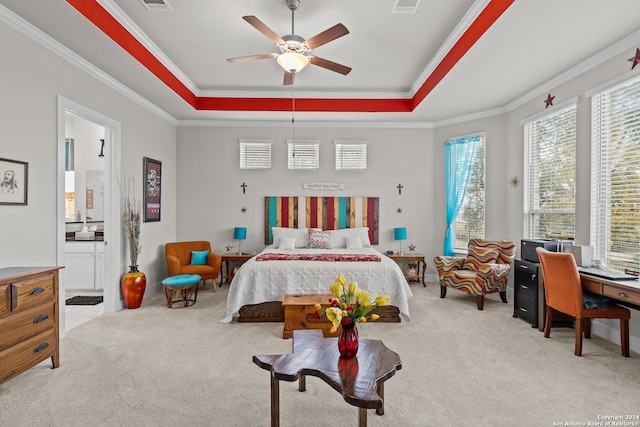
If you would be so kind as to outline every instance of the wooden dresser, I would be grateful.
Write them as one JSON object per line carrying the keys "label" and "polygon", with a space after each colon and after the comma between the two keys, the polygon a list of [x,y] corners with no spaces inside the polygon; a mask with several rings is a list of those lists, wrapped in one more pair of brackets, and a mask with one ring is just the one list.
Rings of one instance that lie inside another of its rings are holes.
{"label": "wooden dresser", "polygon": [[62,267],[10,267],[0,269],[0,384],[50,357],[54,368],[59,367],[59,277],[58,270]]}

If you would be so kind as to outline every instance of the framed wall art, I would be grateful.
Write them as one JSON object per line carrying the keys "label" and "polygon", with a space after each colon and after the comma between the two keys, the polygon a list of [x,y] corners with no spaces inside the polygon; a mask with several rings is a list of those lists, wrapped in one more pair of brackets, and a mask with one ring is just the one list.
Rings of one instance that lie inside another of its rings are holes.
{"label": "framed wall art", "polygon": [[161,217],[161,162],[150,158],[144,157],[144,176],[143,180],[145,189],[144,192],[144,222],[155,222],[160,221]]}
{"label": "framed wall art", "polygon": [[28,175],[28,163],[26,162],[0,158],[0,175],[1,179],[0,186],[0,205],[27,205]]}

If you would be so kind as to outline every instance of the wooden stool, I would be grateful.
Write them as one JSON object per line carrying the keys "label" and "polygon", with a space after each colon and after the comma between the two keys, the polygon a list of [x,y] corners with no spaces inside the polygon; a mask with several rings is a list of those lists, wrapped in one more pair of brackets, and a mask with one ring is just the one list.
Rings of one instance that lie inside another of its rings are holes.
{"label": "wooden stool", "polygon": [[197,297],[199,283],[202,276],[185,274],[166,278],[162,282],[165,293],[168,308],[174,308],[173,304],[182,301],[184,306],[175,308],[183,308],[195,304]]}

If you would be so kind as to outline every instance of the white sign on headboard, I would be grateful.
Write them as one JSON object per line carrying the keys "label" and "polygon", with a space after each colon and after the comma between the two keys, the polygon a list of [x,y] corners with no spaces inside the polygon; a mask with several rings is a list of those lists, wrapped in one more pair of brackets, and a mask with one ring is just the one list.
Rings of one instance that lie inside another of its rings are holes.
{"label": "white sign on headboard", "polygon": [[319,182],[321,183],[303,183],[302,185],[303,189],[316,190],[344,190],[344,184],[340,183],[325,183]]}

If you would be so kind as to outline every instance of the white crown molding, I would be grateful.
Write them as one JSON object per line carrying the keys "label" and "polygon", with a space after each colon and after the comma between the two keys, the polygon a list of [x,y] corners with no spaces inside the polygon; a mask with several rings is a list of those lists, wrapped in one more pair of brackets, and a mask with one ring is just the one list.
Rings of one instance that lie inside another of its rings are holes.
{"label": "white crown molding", "polygon": [[[303,91],[295,90],[295,99],[307,98],[324,99],[411,99],[409,92],[370,92],[348,91],[333,91],[329,92],[307,91]],[[292,98],[292,89],[277,90],[279,91],[233,90],[204,90],[198,92],[200,97],[249,98],[253,99],[258,98]]]}
{"label": "white crown molding", "polygon": [[[300,121],[296,120],[295,124],[296,128],[391,128],[414,129],[429,129],[434,128],[433,123],[429,122],[393,122],[361,121]],[[178,120],[177,126],[182,127],[188,127],[192,126],[201,127],[242,127],[291,128],[291,122],[280,120],[276,121],[240,120]]]}
{"label": "white crown molding", "polygon": [[412,86],[410,91],[408,93],[409,97],[413,97],[428,78],[464,33],[484,9],[490,0],[476,0],[472,6],[467,12],[445,41],[436,54],[419,76]]}
{"label": "white crown molding", "polygon": [[34,26],[15,14],[4,6],[0,4],[0,20],[6,23],[10,26],[69,62],[88,74],[152,112],[173,125],[177,125],[177,119],[158,107],[88,61],[75,53]]}
{"label": "white crown molding", "polygon": [[628,49],[636,47],[640,42],[640,29],[624,38],[604,49],[545,83],[516,99],[506,105],[507,110],[511,111],[540,96],[568,81],[618,55]]}

